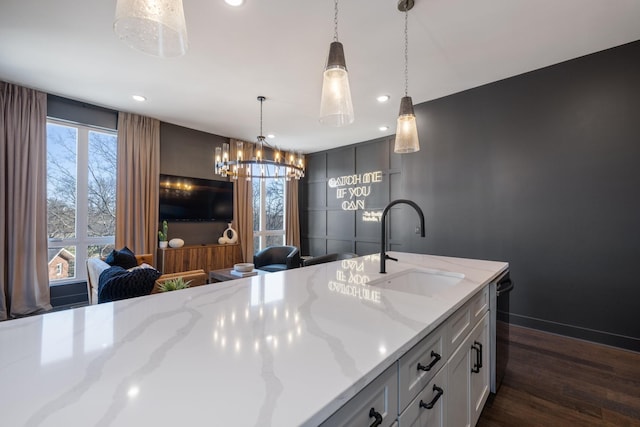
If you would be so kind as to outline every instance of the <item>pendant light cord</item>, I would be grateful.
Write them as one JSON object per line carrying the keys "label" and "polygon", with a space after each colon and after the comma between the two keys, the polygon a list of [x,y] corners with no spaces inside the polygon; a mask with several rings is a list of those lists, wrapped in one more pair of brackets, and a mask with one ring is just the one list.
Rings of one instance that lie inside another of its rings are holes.
{"label": "pendant light cord", "polygon": [[335,0],[334,3],[334,42],[338,42],[338,0]]}
{"label": "pendant light cord", "polygon": [[405,30],[404,34],[405,38],[405,49],[404,53],[405,67],[404,71],[405,83],[405,97],[409,96],[408,95],[408,10],[405,10]]}
{"label": "pendant light cord", "polygon": [[260,99],[260,136],[263,136],[263,105],[264,99]]}

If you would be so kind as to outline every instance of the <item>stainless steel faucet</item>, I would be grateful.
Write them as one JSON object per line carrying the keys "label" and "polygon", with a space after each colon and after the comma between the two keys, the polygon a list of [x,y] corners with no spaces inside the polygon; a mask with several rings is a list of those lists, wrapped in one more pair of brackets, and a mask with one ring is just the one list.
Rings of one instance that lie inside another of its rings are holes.
{"label": "stainless steel faucet", "polygon": [[385,208],[382,214],[381,221],[381,241],[380,264],[380,273],[386,273],[386,260],[389,259],[395,261],[399,260],[386,254],[386,216],[391,207],[397,204],[407,204],[413,207],[417,212],[420,218],[420,231],[421,237],[425,237],[425,226],[424,215],[420,207],[413,201],[405,199],[398,199],[389,203]]}

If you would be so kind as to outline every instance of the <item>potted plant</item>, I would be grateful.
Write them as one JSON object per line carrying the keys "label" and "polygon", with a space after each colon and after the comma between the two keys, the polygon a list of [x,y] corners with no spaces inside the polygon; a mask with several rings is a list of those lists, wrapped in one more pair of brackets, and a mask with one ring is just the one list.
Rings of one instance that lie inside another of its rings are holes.
{"label": "potted plant", "polygon": [[191,280],[185,282],[182,276],[176,278],[168,279],[159,283],[158,286],[158,290],[161,292],[165,292],[182,289],[188,288]]}
{"label": "potted plant", "polygon": [[167,248],[168,242],[168,224],[166,220],[165,219],[162,223],[162,228],[163,229],[158,232],[159,238],[159,247],[163,249]]}

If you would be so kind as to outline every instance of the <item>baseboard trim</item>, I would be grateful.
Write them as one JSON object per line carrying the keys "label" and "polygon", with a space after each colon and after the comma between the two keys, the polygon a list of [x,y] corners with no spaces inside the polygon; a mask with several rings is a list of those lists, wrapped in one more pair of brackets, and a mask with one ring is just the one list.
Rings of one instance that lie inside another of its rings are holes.
{"label": "baseboard trim", "polygon": [[640,338],[636,338],[570,325],[510,313],[509,322],[515,325],[521,326],[561,335],[598,343],[618,348],[620,348],[640,353]]}

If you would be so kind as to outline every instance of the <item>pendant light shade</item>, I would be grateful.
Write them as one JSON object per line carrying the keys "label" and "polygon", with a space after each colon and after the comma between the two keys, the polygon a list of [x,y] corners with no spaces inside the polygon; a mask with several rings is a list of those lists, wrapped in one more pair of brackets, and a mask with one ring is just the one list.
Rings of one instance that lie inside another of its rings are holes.
{"label": "pendant light shade", "polygon": [[408,93],[408,12],[414,5],[414,0],[399,0],[398,5],[398,10],[405,13],[405,25],[404,29],[405,43],[404,47],[405,59],[405,67],[404,71],[405,77],[405,91],[404,96],[401,100],[399,115],[397,121],[396,135],[394,149],[394,153],[412,153],[420,150],[417,128],[416,118],[414,112],[412,100]]}
{"label": "pendant light shade", "polygon": [[320,123],[324,125],[339,127],[353,123],[354,119],[354,114],[347,69],[346,64],[343,45],[338,40],[338,0],[334,0],[334,39],[330,46],[328,58],[323,77],[320,112]]}
{"label": "pendant light shade", "polygon": [[397,153],[412,153],[420,150],[418,136],[416,119],[413,108],[412,100],[410,96],[406,96],[401,99],[400,111],[398,116],[394,152]]}
{"label": "pendant light shade", "polygon": [[340,127],[354,122],[354,114],[343,46],[340,42],[335,41],[331,43],[326,69],[323,74],[323,82],[320,112],[320,122],[325,125]]}
{"label": "pendant light shade", "polygon": [[187,33],[182,0],[117,0],[114,29],[117,36],[130,47],[151,55],[161,57],[177,57],[186,53],[188,46]]}

